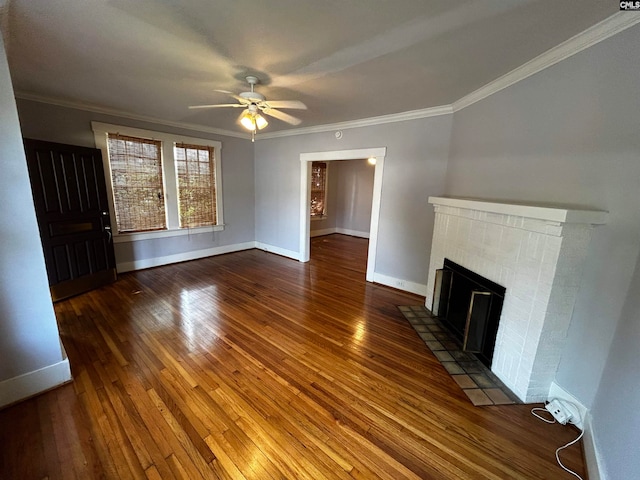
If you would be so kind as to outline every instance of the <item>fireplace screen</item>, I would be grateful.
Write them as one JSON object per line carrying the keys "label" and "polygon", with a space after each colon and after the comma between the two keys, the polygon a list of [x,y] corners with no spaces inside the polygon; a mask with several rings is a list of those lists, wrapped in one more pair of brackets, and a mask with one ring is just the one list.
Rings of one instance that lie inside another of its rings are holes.
{"label": "fireplace screen", "polygon": [[464,351],[473,352],[487,367],[491,364],[499,320],[505,293],[505,288],[445,258],[443,269],[436,271],[432,311],[453,334],[460,342]]}

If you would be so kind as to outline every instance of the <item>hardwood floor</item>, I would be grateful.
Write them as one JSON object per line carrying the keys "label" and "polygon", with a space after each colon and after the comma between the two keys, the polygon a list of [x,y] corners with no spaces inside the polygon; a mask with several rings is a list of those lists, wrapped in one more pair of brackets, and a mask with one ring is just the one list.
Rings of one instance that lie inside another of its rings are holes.
{"label": "hardwood floor", "polygon": [[[575,478],[555,465],[554,448],[576,437],[573,428],[546,424],[530,416],[530,405],[473,407],[397,309],[396,305],[419,305],[424,299],[364,281],[367,240],[337,235],[312,239],[312,260],[306,265],[256,249],[121,275],[116,284],[55,304],[61,335],[72,366],[73,383],[0,411],[0,479],[116,478],[327,479],[550,479]],[[565,464],[585,476],[579,444],[562,454]]]}

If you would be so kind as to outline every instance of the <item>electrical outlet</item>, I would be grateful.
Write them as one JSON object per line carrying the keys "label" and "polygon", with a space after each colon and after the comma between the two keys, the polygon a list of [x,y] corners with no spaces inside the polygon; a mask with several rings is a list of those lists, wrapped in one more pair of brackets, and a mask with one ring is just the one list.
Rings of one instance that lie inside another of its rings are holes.
{"label": "electrical outlet", "polygon": [[556,399],[551,400],[545,407],[553,416],[560,424],[565,424],[571,419],[572,415],[564,406],[561,402]]}

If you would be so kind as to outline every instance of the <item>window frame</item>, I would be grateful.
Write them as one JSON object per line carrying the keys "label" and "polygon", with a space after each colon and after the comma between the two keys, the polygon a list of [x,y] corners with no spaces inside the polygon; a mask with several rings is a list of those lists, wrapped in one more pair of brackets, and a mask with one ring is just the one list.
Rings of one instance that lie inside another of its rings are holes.
{"label": "window frame", "polygon": [[[208,139],[142,129],[98,122],[91,122],[96,147],[102,151],[103,165],[109,200],[109,210],[114,243],[120,243],[219,231],[224,230],[222,183],[222,146],[221,142]],[[118,233],[117,229],[111,172],[108,152],[107,137],[108,133],[117,133],[128,136],[161,141],[161,156],[165,201],[165,211],[167,222],[167,228],[162,230]],[[216,184],[217,225],[194,227],[180,227],[178,200],[178,187],[176,163],[174,156],[174,146],[180,143],[213,147]]]}

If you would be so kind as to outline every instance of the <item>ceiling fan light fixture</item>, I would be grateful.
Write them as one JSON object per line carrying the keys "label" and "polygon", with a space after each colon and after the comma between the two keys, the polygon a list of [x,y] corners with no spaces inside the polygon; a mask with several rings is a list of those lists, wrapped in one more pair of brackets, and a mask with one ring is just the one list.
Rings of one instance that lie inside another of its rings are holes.
{"label": "ceiling fan light fixture", "polygon": [[248,110],[246,110],[242,115],[240,121],[240,122],[247,130],[254,131],[256,128],[256,120],[253,113]]}
{"label": "ceiling fan light fixture", "polygon": [[255,123],[258,129],[258,130],[262,130],[264,128],[268,125],[268,121],[261,115],[256,113],[255,118]]}

